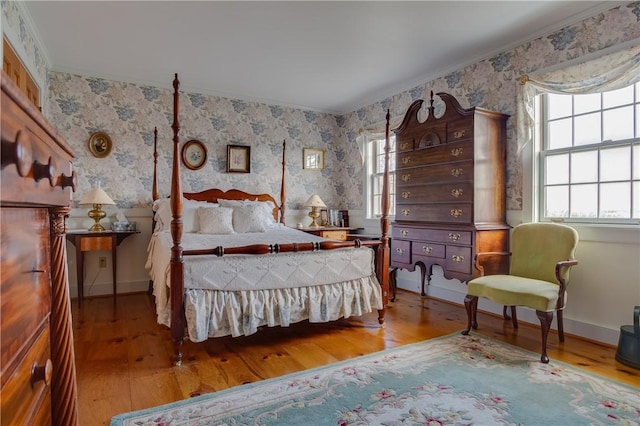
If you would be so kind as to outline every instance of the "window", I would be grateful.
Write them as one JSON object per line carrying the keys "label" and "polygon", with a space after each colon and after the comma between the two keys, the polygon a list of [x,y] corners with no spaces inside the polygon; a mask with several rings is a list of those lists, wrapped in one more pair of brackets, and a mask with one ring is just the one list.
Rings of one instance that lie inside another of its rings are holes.
{"label": "window", "polygon": [[[384,174],[385,158],[385,154],[384,150],[385,144],[385,138],[381,139],[372,139],[368,141],[368,164],[367,217],[372,218],[380,217],[382,215],[381,204]],[[389,171],[389,216],[395,215],[395,136],[390,134]]]}
{"label": "window", "polygon": [[637,223],[640,218],[640,82],[622,89],[601,93],[578,95],[545,94],[540,98],[539,110],[542,114],[542,140],[540,156],[539,215],[541,220],[552,220],[595,223]]}

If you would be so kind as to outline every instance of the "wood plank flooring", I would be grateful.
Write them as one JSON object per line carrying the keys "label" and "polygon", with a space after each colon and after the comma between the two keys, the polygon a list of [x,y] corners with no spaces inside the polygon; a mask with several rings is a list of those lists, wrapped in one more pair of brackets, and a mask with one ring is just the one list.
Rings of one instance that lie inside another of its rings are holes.
{"label": "wood plank flooring", "polygon": [[[80,425],[108,425],[112,415],[147,408],[234,386],[295,372],[378,351],[460,331],[466,327],[466,314],[463,306],[428,298],[400,290],[396,301],[389,304],[386,315],[386,328],[380,328],[377,322],[377,312],[361,317],[324,324],[299,323],[287,328],[264,329],[251,336],[213,339],[197,344],[185,341],[183,365],[173,367],[171,360],[173,349],[169,329],[156,323],[153,297],[144,293],[85,299],[81,307],[74,299],[72,306],[78,388]],[[624,383],[640,387],[640,372],[615,361],[615,347],[567,335],[564,343],[560,343],[553,330],[549,337],[548,354],[551,359],[565,362]],[[521,324],[515,332],[510,323],[496,316],[478,313],[479,333],[535,352],[534,359],[539,359],[540,328]]]}

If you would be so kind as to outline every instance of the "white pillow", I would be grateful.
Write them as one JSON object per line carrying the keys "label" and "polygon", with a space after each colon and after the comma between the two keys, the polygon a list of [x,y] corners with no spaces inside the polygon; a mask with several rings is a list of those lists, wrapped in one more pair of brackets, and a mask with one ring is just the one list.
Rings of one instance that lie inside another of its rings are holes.
{"label": "white pillow", "polygon": [[[183,198],[182,220],[183,224],[183,232],[198,232],[198,225],[196,215],[197,208],[205,206],[210,207],[216,207],[218,204],[201,201],[190,200]],[[153,205],[153,209],[155,212],[156,227],[155,232],[165,230],[169,230],[172,219],[172,215],[170,202],[170,198],[165,198],[154,201]]]}
{"label": "white pillow", "polygon": [[249,205],[233,207],[233,227],[236,233],[265,232],[268,228],[265,218],[263,205],[251,204]]}
{"label": "white pillow", "polygon": [[277,227],[278,224],[275,219],[273,215],[273,209],[275,208],[275,204],[271,201],[243,200],[232,200],[218,199],[218,203],[222,206],[227,207],[233,207],[248,206],[252,205],[261,207],[253,214],[259,214],[256,212],[262,212],[262,220],[264,225],[267,229]]}
{"label": "white pillow", "polygon": [[205,234],[235,234],[233,226],[233,217],[234,209],[226,207],[218,207],[214,208],[210,207],[199,207],[197,210],[197,214],[199,225],[199,232]]}

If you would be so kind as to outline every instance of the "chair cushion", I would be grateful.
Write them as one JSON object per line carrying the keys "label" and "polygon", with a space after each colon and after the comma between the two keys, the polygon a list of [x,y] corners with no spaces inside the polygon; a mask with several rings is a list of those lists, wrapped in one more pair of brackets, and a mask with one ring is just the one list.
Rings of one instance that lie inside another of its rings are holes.
{"label": "chair cushion", "polygon": [[[474,279],[468,282],[467,295],[476,296],[489,299],[498,304],[509,306],[524,306],[541,311],[549,312],[555,310],[558,297],[558,285],[540,280],[508,275],[492,275]],[[566,302],[566,292],[565,294],[565,304]]]}

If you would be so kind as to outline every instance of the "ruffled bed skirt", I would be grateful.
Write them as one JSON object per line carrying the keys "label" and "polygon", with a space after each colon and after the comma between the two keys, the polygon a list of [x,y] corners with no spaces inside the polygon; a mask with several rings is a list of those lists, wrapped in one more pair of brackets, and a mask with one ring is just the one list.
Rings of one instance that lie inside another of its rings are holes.
{"label": "ruffled bed skirt", "polygon": [[340,283],[307,287],[265,290],[239,291],[189,289],[185,291],[185,310],[189,340],[199,343],[211,337],[251,335],[263,326],[285,326],[305,320],[312,322],[327,322],[352,316],[359,316],[383,307],[381,289],[376,277],[372,276]]}

